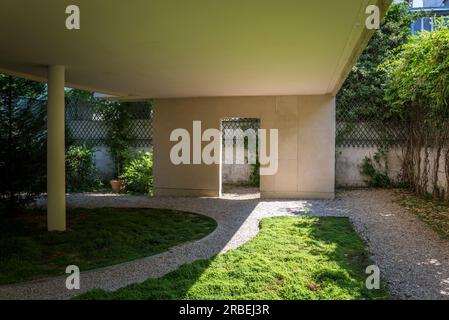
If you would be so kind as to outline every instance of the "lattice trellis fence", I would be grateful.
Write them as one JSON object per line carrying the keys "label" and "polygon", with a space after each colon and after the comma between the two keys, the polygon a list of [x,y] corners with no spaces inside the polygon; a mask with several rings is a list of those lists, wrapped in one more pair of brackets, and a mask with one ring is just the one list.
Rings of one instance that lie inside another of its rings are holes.
{"label": "lattice trellis fence", "polygon": [[[362,115],[355,109],[342,109],[337,107],[336,132],[336,146],[341,147],[380,147],[400,145],[405,141],[408,133],[405,125],[401,121],[392,119],[384,121],[375,120],[371,117]],[[72,101],[66,101],[66,125],[72,139],[78,143],[86,143],[92,146],[103,146],[106,138],[106,128],[99,111],[94,105]],[[147,147],[152,146],[153,126],[152,121],[153,115],[151,105],[145,102],[134,102],[127,105],[131,118],[131,131],[133,137],[130,141],[130,145],[137,147]],[[253,118],[227,118],[222,121],[223,137],[224,142],[226,138],[226,129],[253,129],[257,131],[260,127],[260,120]],[[23,98],[14,102],[18,105],[31,103],[37,105],[42,109],[46,109],[46,101]]]}
{"label": "lattice trellis fence", "polygon": [[[85,143],[92,146],[99,146],[104,145],[107,133],[105,124],[102,118],[101,110],[91,104],[82,103],[71,101],[66,101],[66,125],[72,139],[78,143]],[[152,145],[152,136],[153,132],[152,119],[152,108],[147,102],[130,103],[127,107],[130,114],[132,139],[129,142],[131,146],[138,147],[148,147]]]}
{"label": "lattice trellis fence", "polygon": [[361,115],[353,110],[347,109],[342,110],[337,108],[336,131],[336,143],[337,147],[385,147],[401,145],[406,140],[407,134],[407,129],[403,122],[402,122],[397,119],[391,119],[382,121],[366,115]]}
{"label": "lattice trellis fence", "polygon": [[[224,144],[227,138],[231,138],[235,136],[238,140],[244,138],[244,134],[245,130],[250,129],[254,129],[257,135],[257,131],[260,127],[260,119],[254,118],[226,118],[222,120],[222,139]],[[229,129],[236,130],[241,128],[242,132],[234,132],[231,136],[229,131]]]}
{"label": "lattice trellis fence", "polygon": [[[356,120],[350,109],[337,113],[336,134],[336,144],[340,147],[382,147],[399,145],[406,140],[407,131],[403,123],[397,120],[391,120],[383,122],[373,120],[366,116],[358,116]],[[251,128],[257,131],[260,127],[260,120],[252,118],[227,118],[222,121],[223,137],[223,143],[227,137],[225,129],[241,129],[244,131]]]}

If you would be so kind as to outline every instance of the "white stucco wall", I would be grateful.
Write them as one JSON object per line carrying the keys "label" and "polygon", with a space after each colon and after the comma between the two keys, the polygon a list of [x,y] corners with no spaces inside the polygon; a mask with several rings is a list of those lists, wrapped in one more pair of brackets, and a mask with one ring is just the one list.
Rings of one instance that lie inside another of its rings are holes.
{"label": "white stucco wall", "polygon": [[282,198],[333,198],[335,182],[335,98],[329,95],[323,96],[278,96],[164,99],[153,100],[154,108],[154,173],[155,195],[164,195],[220,196],[221,192],[221,178],[220,165],[174,165],[170,160],[170,150],[175,143],[168,140],[173,129],[183,128],[192,133],[192,121],[202,120],[202,129],[212,128],[220,129],[221,119],[231,117],[260,118],[262,129],[279,129],[279,152],[278,157],[279,169],[275,175],[261,177],[261,197]]}
{"label": "white stucco wall", "polygon": [[[338,147],[336,150],[336,182],[337,186],[352,187],[362,187],[366,186],[366,177],[363,177],[360,173],[360,166],[364,158],[367,157],[372,158],[377,151],[377,147]],[[401,169],[401,149],[397,148],[390,150],[388,156],[388,161],[390,176],[391,179],[396,179]]]}
{"label": "white stucco wall", "polygon": [[222,182],[225,184],[246,184],[250,181],[250,177],[252,170],[251,165],[247,164],[223,164],[222,169]]}
{"label": "white stucco wall", "polygon": [[[378,148],[370,147],[363,148],[357,147],[340,147],[336,149],[336,186],[353,187],[362,187],[366,186],[366,177],[363,177],[360,173],[360,166],[363,160],[366,156],[372,158]],[[401,148],[394,148],[390,150],[387,158],[389,169],[389,175],[391,179],[397,180],[401,172],[402,156],[402,152]],[[441,156],[439,161],[438,184],[443,189],[447,190],[447,186],[446,175],[443,156]],[[435,157],[435,150],[430,150],[429,160],[430,168],[429,172],[433,172],[433,168]],[[430,193],[431,191],[433,177],[429,175],[428,182],[429,180],[428,187]],[[424,158],[424,152],[423,150],[422,159]]]}
{"label": "white stucco wall", "polygon": [[[234,184],[238,185],[243,184],[248,184],[250,181],[250,177],[253,170],[253,165],[247,163],[243,164],[225,164],[225,156],[223,151],[222,158],[222,184]],[[248,152],[250,152],[246,147],[244,153],[244,154],[248,156]],[[252,156],[256,156],[255,154]]]}

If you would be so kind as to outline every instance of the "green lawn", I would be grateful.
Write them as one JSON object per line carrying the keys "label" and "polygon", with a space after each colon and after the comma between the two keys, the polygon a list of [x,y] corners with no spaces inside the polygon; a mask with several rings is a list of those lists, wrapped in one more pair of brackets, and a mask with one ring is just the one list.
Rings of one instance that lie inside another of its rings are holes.
{"label": "green lawn", "polygon": [[385,289],[369,290],[365,288],[365,268],[371,264],[363,242],[354,231],[347,218],[285,217],[264,219],[261,223],[261,231],[258,236],[239,248],[216,256],[212,259],[199,261],[182,266],[177,270],[159,279],[150,279],[141,284],[135,284],[111,293],[100,290],[95,290],[79,296],[80,299],[379,299],[388,297]]}
{"label": "green lawn", "polygon": [[115,264],[159,253],[165,251],[171,247],[184,242],[199,239],[213,231],[216,227],[216,223],[213,219],[199,215],[168,210],[150,209],[122,209],[103,208],[99,209],[82,209],[68,210],[68,232],[46,232],[46,212],[25,212],[14,218],[0,217],[0,284],[11,283],[55,275],[64,274],[66,266],[73,264],[79,266],[81,271]]}

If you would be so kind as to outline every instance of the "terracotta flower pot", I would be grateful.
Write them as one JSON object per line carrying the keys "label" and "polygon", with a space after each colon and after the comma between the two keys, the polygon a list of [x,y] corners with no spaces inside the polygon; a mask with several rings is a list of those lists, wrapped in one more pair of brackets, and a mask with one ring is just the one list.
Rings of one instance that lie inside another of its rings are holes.
{"label": "terracotta flower pot", "polygon": [[122,190],[124,189],[125,185],[125,181],[123,180],[111,180],[110,182],[113,192],[118,193]]}

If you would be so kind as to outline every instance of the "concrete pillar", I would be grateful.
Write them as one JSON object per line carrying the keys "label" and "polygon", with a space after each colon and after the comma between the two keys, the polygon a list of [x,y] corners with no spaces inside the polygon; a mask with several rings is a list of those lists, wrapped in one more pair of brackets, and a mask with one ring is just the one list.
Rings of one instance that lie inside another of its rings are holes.
{"label": "concrete pillar", "polygon": [[64,66],[48,66],[48,85],[47,128],[48,132],[47,151],[47,193],[48,197],[47,220],[48,231],[66,231],[65,175],[65,103],[64,96],[65,70]]}

